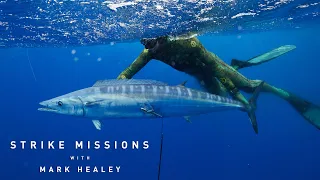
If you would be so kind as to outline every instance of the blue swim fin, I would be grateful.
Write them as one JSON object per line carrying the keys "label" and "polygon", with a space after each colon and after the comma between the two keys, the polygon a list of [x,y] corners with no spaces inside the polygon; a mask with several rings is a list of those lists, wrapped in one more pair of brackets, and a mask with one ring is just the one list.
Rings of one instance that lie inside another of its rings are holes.
{"label": "blue swim fin", "polygon": [[305,119],[313,125],[320,130],[320,107],[306,100],[291,93],[289,93],[289,98],[288,96],[287,100]]}
{"label": "blue swim fin", "polygon": [[257,56],[250,59],[246,61],[236,60],[238,59],[232,59],[231,65],[234,69],[238,70],[242,68],[258,65],[272,60],[293,50],[297,47],[293,45],[283,45],[285,46],[281,46],[268,52]]}

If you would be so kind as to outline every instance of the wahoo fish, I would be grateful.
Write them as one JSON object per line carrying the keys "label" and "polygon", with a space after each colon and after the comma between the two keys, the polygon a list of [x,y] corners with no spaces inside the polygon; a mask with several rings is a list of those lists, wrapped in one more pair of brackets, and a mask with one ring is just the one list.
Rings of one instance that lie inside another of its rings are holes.
{"label": "wahoo fish", "polygon": [[153,80],[147,80],[129,79],[117,80],[113,79],[111,80],[99,80],[91,87],[75,91],[40,103],[44,107],[37,109],[40,111],[51,112],[60,114],[78,116],[93,119],[92,121],[97,130],[101,130],[102,125],[101,120],[109,118],[154,118],[177,117],[186,117],[231,109],[238,109],[247,112],[250,118],[253,127],[256,133],[258,132],[256,118],[254,112],[256,108],[255,103],[262,85],[258,87],[247,105],[229,98],[224,97],[188,88],[183,85],[170,86],[165,83]]}

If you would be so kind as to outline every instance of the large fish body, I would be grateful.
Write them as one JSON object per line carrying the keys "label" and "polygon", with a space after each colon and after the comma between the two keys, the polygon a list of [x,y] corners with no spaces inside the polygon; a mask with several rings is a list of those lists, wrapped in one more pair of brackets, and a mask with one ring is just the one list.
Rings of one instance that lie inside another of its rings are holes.
{"label": "large fish body", "polygon": [[176,86],[170,86],[161,82],[150,80],[106,80],[98,81],[91,87],[72,92],[68,94],[51,99],[40,103],[43,107],[38,109],[41,111],[47,111],[69,115],[81,116],[93,119],[122,118],[151,118],[185,116],[190,116],[230,109],[238,109],[246,111],[248,107],[244,106],[241,102],[233,100],[229,98],[223,97],[216,95],[191,89],[180,85]]}

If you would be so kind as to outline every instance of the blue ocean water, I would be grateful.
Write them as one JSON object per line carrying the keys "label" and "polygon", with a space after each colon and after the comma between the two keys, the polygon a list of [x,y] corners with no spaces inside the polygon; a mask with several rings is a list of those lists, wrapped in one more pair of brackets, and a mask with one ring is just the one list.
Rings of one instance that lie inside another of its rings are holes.
{"label": "blue ocean water", "polygon": [[[319,66],[320,68],[319,3],[313,0],[307,1],[300,0],[238,1],[124,1],[119,0],[111,1],[38,1],[32,0],[16,1],[2,0],[0,4],[0,60],[1,93],[0,116],[0,154],[1,160],[0,179],[100,179],[157,179],[159,161],[161,130],[161,119],[122,120],[116,119],[105,120],[103,130],[98,132],[89,119],[46,113],[37,111],[40,102],[72,91],[91,86],[98,80],[115,78],[143,51],[143,46],[138,42],[139,38],[167,34],[180,34],[186,31],[197,31],[204,46],[228,63],[234,58],[246,60],[283,45],[296,45],[296,49],[270,62],[240,71],[250,79],[260,79],[298,95],[320,106]],[[191,117],[192,123],[188,123],[182,118],[167,118],[163,120],[164,124],[163,154],[160,179],[215,179],[278,180],[283,179],[302,180],[318,180],[320,164],[320,131],[305,120],[286,102],[271,94],[262,93],[258,100],[257,118],[259,125],[259,134],[255,135],[246,113],[239,111],[229,111]],[[153,60],[134,77],[136,78],[161,80],[175,86],[186,80],[188,87],[197,89],[201,87],[196,80],[186,74],[179,72],[160,62]],[[129,141],[149,142],[148,149],[103,149],[75,150],[74,141]],[[10,149],[10,141],[65,141],[65,150],[47,150],[23,148]],[[120,173],[76,173],[76,166],[121,166]],[[71,173],[39,173],[39,166],[60,166],[71,166]],[[70,156],[91,156],[89,161],[71,161]]]}
{"label": "blue ocean water", "polygon": [[[96,131],[89,119],[37,112],[40,101],[92,85],[96,80],[114,78],[133,61],[143,48],[139,43],[121,43],[113,45],[86,47],[60,48],[36,48],[32,49],[18,48],[1,50],[1,121],[1,168],[0,173],[1,179],[68,179],[72,178],[111,179],[156,179],[158,170],[161,126],[161,120],[106,120],[102,131]],[[164,134],[161,179],[257,179],[262,180],[275,179],[314,180],[319,179],[320,155],[320,132],[306,121],[286,102],[270,94],[262,94],[258,101],[257,117],[260,131],[259,135],[255,135],[246,114],[239,111],[220,112],[190,118],[193,123],[188,123],[182,118],[172,118],[164,119]],[[320,56],[318,52],[320,39],[317,35],[320,29],[297,29],[290,31],[274,31],[233,36],[204,36],[198,37],[207,49],[215,53],[228,63],[233,58],[245,60],[284,44],[292,44],[298,46],[295,50],[272,61],[259,66],[240,70],[243,74],[252,79],[261,79],[299,95],[319,105],[320,99],[318,94],[320,90],[318,69]],[[152,61],[134,77],[160,80],[174,85],[188,79],[187,87],[199,88],[198,84],[191,76],[175,71],[159,61]],[[149,141],[150,149],[128,150],[115,149],[109,150],[75,150],[72,143],[77,140],[126,141],[136,140]],[[70,165],[75,167],[79,165],[121,165],[121,173],[38,173],[41,165]],[[11,140],[65,141],[66,150],[50,150],[10,149]],[[69,155],[91,155],[91,161],[69,161]],[[29,64],[28,57],[32,65],[36,79],[34,77]],[[73,61],[76,56],[79,61]],[[76,53],[72,54],[73,49]]]}

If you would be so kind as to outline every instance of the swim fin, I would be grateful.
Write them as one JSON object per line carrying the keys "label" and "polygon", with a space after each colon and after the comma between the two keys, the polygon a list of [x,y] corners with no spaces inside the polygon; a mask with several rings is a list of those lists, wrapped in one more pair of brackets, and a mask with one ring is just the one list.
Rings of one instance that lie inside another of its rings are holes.
{"label": "swim fin", "polygon": [[292,45],[286,45],[279,47],[268,52],[252,58],[246,61],[241,61],[236,59],[232,59],[231,64],[231,65],[234,69],[238,70],[242,68],[248,67],[261,64],[267,62],[280,56],[296,48],[296,46]]}
{"label": "swim fin", "polygon": [[232,67],[237,70],[247,67],[248,67],[256,65],[247,61],[243,61],[235,59],[232,59],[231,64]]}
{"label": "swim fin", "polygon": [[256,102],[258,97],[261,90],[263,86],[264,82],[261,82],[260,84],[255,90],[252,96],[249,100],[249,105],[246,110],[250,119],[250,121],[256,134],[258,134],[258,126],[255,113],[256,107],[257,109]]}
{"label": "swim fin", "polygon": [[288,101],[303,117],[309,122],[313,125],[320,130],[320,107],[297,96],[290,93],[290,95],[288,99]]}

